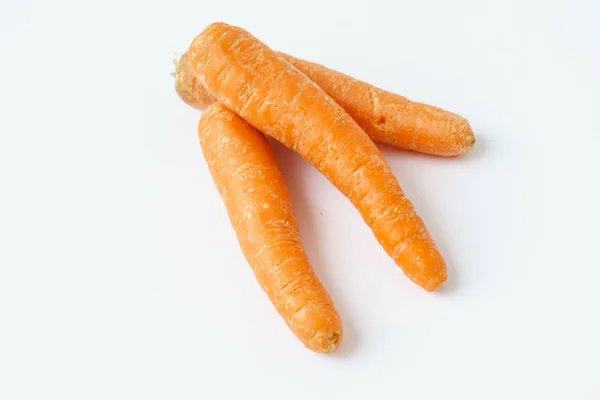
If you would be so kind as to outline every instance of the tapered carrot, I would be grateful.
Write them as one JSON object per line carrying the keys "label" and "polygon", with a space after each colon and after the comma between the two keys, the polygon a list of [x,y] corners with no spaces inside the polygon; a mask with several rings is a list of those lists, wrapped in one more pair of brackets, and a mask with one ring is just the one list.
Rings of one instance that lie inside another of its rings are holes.
{"label": "tapered carrot", "polygon": [[328,294],[314,273],[301,243],[288,191],[269,144],[264,136],[241,118],[219,103],[215,103],[205,111],[200,121],[198,131],[203,152],[214,181],[226,205],[229,216],[238,238],[242,250],[258,281],[279,313],[296,336],[309,348],[318,352],[330,352],[336,349],[342,337],[342,323]]}
{"label": "tapered carrot", "polygon": [[390,168],[370,138],[344,110],[316,84],[245,30],[222,23],[210,24],[192,43],[188,53],[198,79],[217,99],[258,129],[293,149],[325,175],[354,204],[385,250],[414,282],[431,291],[439,287],[446,279],[446,266],[423,223],[402,191]]}
{"label": "tapered carrot", "polygon": [[[475,138],[473,132],[467,120],[458,115],[440,108],[412,101],[404,97],[381,89],[320,65],[296,58],[283,53],[278,53],[318,85],[343,108],[363,129],[372,139],[396,147],[439,156],[455,156],[464,154],[475,144]],[[180,97],[188,104],[201,110],[217,100],[199,82],[191,56],[185,53],[179,60],[176,77],[176,89]]]}

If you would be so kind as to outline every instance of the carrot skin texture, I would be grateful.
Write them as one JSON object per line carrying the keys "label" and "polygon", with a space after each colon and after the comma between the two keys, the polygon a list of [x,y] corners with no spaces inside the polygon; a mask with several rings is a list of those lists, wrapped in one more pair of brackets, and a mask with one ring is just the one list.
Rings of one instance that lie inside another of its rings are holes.
{"label": "carrot skin texture", "polygon": [[341,320],[329,296],[314,272],[301,243],[299,233],[287,187],[268,142],[264,136],[240,117],[216,102],[205,111],[200,121],[198,131],[203,153],[216,186],[224,201],[241,248],[259,283],[279,313],[296,336],[310,349],[317,352],[330,352],[335,350],[340,342],[343,334]]}
{"label": "carrot skin texture", "polygon": [[438,156],[456,156],[464,154],[475,144],[474,134],[467,120],[457,114],[426,104],[411,101],[406,97],[383,90],[318,64],[295,58],[286,54],[278,53],[318,85],[341,106],[345,109],[373,140],[388,144],[400,148]]}
{"label": "carrot skin texture", "polygon": [[[389,92],[318,64],[307,61],[279,52],[278,54],[317,84],[345,110],[373,140],[400,148],[438,156],[458,156],[466,153],[475,143],[475,137],[468,121],[459,115],[434,106],[412,101],[403,96]],[[200,110],[217,101],[202,85],[195,71],[195,65],[189,61],[193,58],[185,54],[181,58],[176,76],[176,90],[181,98],[188,104]]]}
{"label": "carrot skin texture", "polygon": [[317,85],[278,55],[243,29],[216,22],[208,26],[192,43],[188,52],[200,82],[214,96],[228,108],[234,111],[259,130],[273,137],[294,150],[326,176],[356,207],[384,249],[414,282],[429,291],[437,289],[446,279],[446,267],[443,259],[411,203],[404,195],[390,168],[370,138],[344,110]]}

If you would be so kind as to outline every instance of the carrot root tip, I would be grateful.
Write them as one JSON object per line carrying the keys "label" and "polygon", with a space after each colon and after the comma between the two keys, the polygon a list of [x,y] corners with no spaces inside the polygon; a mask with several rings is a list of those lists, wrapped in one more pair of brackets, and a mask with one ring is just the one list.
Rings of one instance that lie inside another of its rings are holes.
{"label": "carrot root tip", "polygon": [[425,290],[429,292],[433,292],[437,290],[446,282],[447,278],[447,274],[445,273],[441,275],[435,279],[423,284],[422,286]]}
{"label": "carrot root tip", "polygon": [[323,332],[316,335],[314,339],[311,341],[312,343],[310,347],[318,352],[325,353],[329,353],[335,351],[339,345],[342,337],[341,333],[337,332],[333,332],[327,333]]}
{"label": "carrot root tip", "polygon": [[328,350],[331,351],[335,350],[338,346],[340,342],[341,336],[339,333],[333,333],[332,336],[331,334],[327,343],[328,345]]}

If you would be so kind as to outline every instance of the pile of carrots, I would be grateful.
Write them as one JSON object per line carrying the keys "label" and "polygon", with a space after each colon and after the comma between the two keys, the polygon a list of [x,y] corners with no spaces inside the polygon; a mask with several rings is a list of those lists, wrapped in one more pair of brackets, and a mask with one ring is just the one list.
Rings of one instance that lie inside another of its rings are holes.
{"label": "pile of carrots", "polygon": [[410,279],[427,291],[435,291],[447,278],[446,265],[422,221],[407,198],[374,141],[385,143],[396,147],[439,156],[456,156],[464,154],[475,144],[474,134],[467,120],[453,113],[425,104],[413,102],[402,96],[385,91],[325,67],[272,50],[244,29],[223,23],[213,23],[197,36],[177,64],[176,91],[187,104],[204,111],[198,126],[201,147],[215,184],[224,202],[241,248],[260,285],[289,327],[305,346],[317,352],[332,352],[342,340],[342,323],[330,297],[314,272],[302,245],[288,190],[265,133],[296,152],[315,167],[353,203],[383,248]]}

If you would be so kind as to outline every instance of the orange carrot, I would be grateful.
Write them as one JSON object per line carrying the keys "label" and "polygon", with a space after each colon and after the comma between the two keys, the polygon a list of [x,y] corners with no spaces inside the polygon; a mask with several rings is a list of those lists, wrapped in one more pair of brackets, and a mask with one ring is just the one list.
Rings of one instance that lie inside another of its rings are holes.
{"label": "orange carrot", "polygon": [[344,110],[317,85],[278,55],[243,29],[216,22],[208,26],[192,43],[188,52],[199,80],[217,99],[258,129],[293,149],[325,175],[339,190],[351,200],[386,251],[412,280],[427,290],[436,290],[446,279],[446,267],[443,259],[410,202],[404,195],[388,164],[370,138]]}
{"label": "orange carrot", "polygon": [[[363,129],[372,139],[396,147],[439,156],[455,156],[464,154],[475,144],[475,138],[473,132],[467,120],[458,115],[440,108],[412,101],[404,97],[381,89],[320,65],[292,57],[283,53],[278,53],[318,85],[343,108]],[[176,89],[180,97],[188,104],[201,110],[217,100],[199,82],[191,56],[186,53],[182,56],[178,65],[176,77]]]}
{"label": "orange carrot", "polygon": [[238,238],[242,250],[258,281],[279,313],[296,336],[309,348],[317,352],[330,352],[336,349],[342,337],[342,323],[329,296],[314,272],[302,246],[288,191],[269,144],[265,137],[241,118],[220,104],[216,102],[205,111],[200,121],[198,131],[202,149],[214,181],[226,205],[229,216]]}

